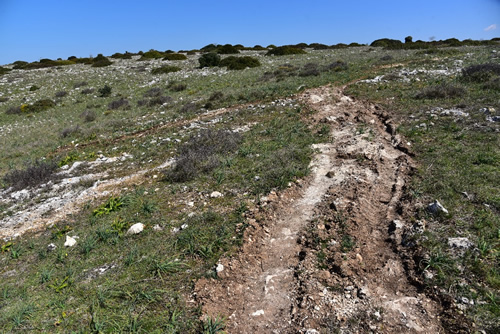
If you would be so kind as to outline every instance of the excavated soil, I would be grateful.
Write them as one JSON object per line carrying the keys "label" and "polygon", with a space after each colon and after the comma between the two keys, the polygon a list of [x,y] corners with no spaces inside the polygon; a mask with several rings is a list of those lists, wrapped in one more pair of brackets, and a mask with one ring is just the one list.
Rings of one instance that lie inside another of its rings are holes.
{"label": "excavated soil", "polygon": [[205,316],[226,318],[226,332],[232,333],[444,333],[439,316],[443,311],[442,306],[411,284],[394,243],[406,227],[403,221],[402,197],[412,166],[406,143],[401,142],[388,115],[373,105],[353,100],[342,93],[342,88],[324,87],[306,91],[299,98],[304,105],[315,111],[312,121],[329,125],[331,141],[317,146],[317,153],[312,163],[310,178],[278,194],[273,193],[261,201],[261,206],[250,213],[247,218],[249,225],[241,251],[234,256],[221,259],[217,279],[202,279],[196,283],[194,296]]}

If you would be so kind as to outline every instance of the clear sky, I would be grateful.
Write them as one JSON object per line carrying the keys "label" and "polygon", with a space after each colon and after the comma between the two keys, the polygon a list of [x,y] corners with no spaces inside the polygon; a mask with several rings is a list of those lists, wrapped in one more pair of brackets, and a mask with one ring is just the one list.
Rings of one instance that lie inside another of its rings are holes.
{"label": "clear sky", "polygon": [[331,44],[356,42],[364,44],[380,38],[390,38],[402,40],[410,34],[414,40],[446,39],[454,37],[460,39],[489,39],[500,36],[500,0],[299,0],[248,0],[244,1],[215,0],[209,1],[191,0],[0,0],[0,64],[6,64],[17,60],[34,61],[44,58],[86,57],[100,53],[110,55],[116,52],[128,52],[146,51],[150,49],[165,50],[197,49],[211,43],[222,44],[242,44],[247,46],[276,44],[317,43]]}

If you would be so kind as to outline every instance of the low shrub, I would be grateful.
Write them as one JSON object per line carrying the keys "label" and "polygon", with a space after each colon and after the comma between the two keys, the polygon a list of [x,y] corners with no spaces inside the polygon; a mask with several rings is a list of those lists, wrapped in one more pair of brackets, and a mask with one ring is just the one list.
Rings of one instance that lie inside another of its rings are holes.
{"label": "low shrub", "polygon": [[84,81],[80,81],[82,82],[78,82],[74,83],[73,88],[76,88],[74,89],[78,88],[83,87],[88,85],[88,82]]}
{"label": "low shrub", "polygon": [[5,113],[8,114],[20,114],[21,112],[21,107],[19,106],[12,106],[8,108]]}
{"label": "low shrub", "polygon": [[162,53],[156,50],[151,49],[151,50],[148,51],[142,54],[141,58],[138,60],[141,61],[146,60],[163,58],[165,55]]}
{"label": "low shrub", "polygon": [[98,92],[100,97],[107,97],[111,95],[112,88],[108,85],[105,85],[105,86],[99,89]]}
{"label": "low shrub", "polygon": [[191,180],[199,174],[209,172],[219,165],[221,157],[237,150],[241,140],[241,135],[230,131],[206,129],[201,131],[196,135],[191,136],[189,140],[180,147],[176,162],[174,166],[165,172],[165,180],[172,182],[185,182]]}
{"label": "low shrub", "polygon": [[129,102],[127,99],[121,98],[120,99],[113,101],[108,104],[108,110],[114,110],[122,108],[127,107],[129,106]]}
{"label": "low shrub", "polygon": [[261,64],[258,59],[253,57],[247,56],[241,57],[233,56],[229,56],[221,61],[219,65],[220,66],[225,66],[230,70],[242,70],[246,68],[251,68],[261,66]]}
{"label": "low shrub", "polygon": [[179,110],[183,113],[195,112],[197,109],[198,108],[196,104],[192,102],[190,102],[186,104]]}
{"label": "low shrub", "polygon": [[212,67],[219,66],[221,60],[220,56],[216,53],[211,52],[201,55],[199,59],[200,68],[208,67]]}
{"label": "low shrub", "polygon": [[138,101],[138,106],[145,106],[152,107],[157,105],[161,105],[172,102],[173,100],[171,97],[167,96],[163,96],[159,95],[161,96],[156,96],[148,100],[147,99],[141,100]]}
{"label": "low shrub", "polygon": [[162,89],[158,87],[153,87],[146,91],[143,95],[145,97],[154,97],[161,96],[162,94]]}
{"label": "low shrub", "polygon": [[348,68],[348,64],[347,63],[340,60],[336,60],[338,61],[332,63],[327,66],[327,69],[331,71],[337,72],[345,70]]}
{"label": "low shrub", "polygon": [[483,86],[484,89],[489,89],[493,90],[500,91],[500,77],[497,77],[485,83]]}
{"label": "low shrub", "polygon": [[303,77],[312,76],[316,76],[320,75],[320,72],[318,64],[314,63],[308,63],[306,64],[305,64],[299,73],[299,76]]}
{"label": "low shrub", "polygon": [[13,69],[24,69],[25,66],[28,65],[28,62],[24,61],[15,61],[13,64]]}
{"label": "low shrub", "polygon": [[267,56],[273,55],[278,56],[287,55],[302,54],[306,54],[307,52],[300,48],[289,46],[279,46],[281,47],[277,47],[273,48],[266,53]]}
{"label": "low shrub", "polygon": [[10,186],[15,190],[20,190],[29,187],[34,187],[38,185],[46,182],[53,178],[53,174],[57,167],[56,163],[52,161],[45,161],[37,160],[33,162],[27,163],[24,169],[14,170],[9,172],[3,177],[3,181]]}
{"label": "low shrub", "polygon": [[151,72],[151,73],[156,75],[159,74],[166,74],[180,71],[181,69],[181,68],[174,66],[165,65],[158,68],[153,69]]}
{"label": "low shrub", "polygon": [[99,55],[97,56],[91,60],[92,66],[93,67],[105,67],[110,65],[114,63],[109,60],[109,59],[101,54],[97,54]]}
{"label": "low shrub", "polygon": [[402,49],[403,47],[403,43],[399,40],[392,39],[386,38],[382,38],[384,39],[379,39],[374,41],[369,45],[372,47],[382,47],[390,49]]}
{"label": "low shrub", "polygon": [[2,67],[1,65],[0,68],[0,76],[5,74],[11,71],[11,69]]}
{"label": "low shrub", "polygon": [[10,99],[7,97],[0,97],[0,103],[2,103],[7,101]]}
{"label": "low shrub", "polygon": [[21,108],[21,112],[27,113],[44,111],[49,109],[55,107],[55,102],[49,99],[42,99],[37,101],[30,105],[22,105]]}
{"label": "low shrub", "polygon": [[486,63],[487,64],[482,64],[469,66],[463,69],[462,68],[462,73],[461,80],[467,82],[472,82],[483,83],[487,82],[493,78],[500,76],[500,64]]}
{"label": "low shrub", "polygon": [[65,138],[74,134],[76,134],[80,132],[80,127],[77,125],[73,127],[70,127],[66,128],[61,131],[60,136],[61,138]]}
{"label": "low shrub", "polygon": [[223,92],[217,91],[215,92],[209,97],[209,101],[214,101],[222,99],[224,96]]}
{"label": "low shrub", "polygon": [[84,110],[80,115],[81,118],[86,122],[93,122],[97,117],[96,113],[94,111],[90,110]]}
{"label": "low shrub", "polygon": [[188,88],[187,87],[187,86],[188,85],[179,83],[180,84],[175,84],[169,85],[168,89],[173,92],[178,92],[183,91]]}
{"label": "low shrub", "polygon": [[94,92],[94,88],[85,88],[87,89],[83,89],[81,92],[81,94],[86,94],[84,95],[90,94]]}
{"label": "low shrub", "polygon": [[178,53],[167,53],[163,59],[164,60],[168,60],[172,61],[179,60],[184,60],[189,59],[186,56],[186,55]]}
{"label": "low shrub", "polygon": [[217,47],[217,51],[215,51],[219,54],[237,54],[241,52],[235,47],[230,44],[225,44],[225,45]]}
{"label": "low shrub", "polygon": [[390,55],[386,55],[384,56],[383,56],[379,59],[382,61],[392,61],[394,58]]}
{"label": "low shrub", "polygon": [[449,84],[442,84],[437,86],[427,88],[416,94],[415,98],[420,99],[438,99],[451,98],[463,96],[467,91],[462,87],[457,86]]}
{"label": "low shrub", "polygon": [[61,98],[67,95],[67,91],[59,91],[55,93],[55,97],[57,98]]}
{"label": "low shrub", "polygon": [[40,89],[40,87],[35,85],[34,85],[30,87],[29,90],[30,91],[35,91]]}

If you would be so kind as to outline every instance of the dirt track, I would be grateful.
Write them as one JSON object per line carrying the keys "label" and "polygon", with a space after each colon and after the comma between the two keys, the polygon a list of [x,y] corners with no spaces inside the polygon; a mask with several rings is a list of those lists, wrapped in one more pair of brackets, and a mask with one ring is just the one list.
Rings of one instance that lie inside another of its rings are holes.
{"label": "dirt track", "polygon": [[394,127],[387,116],[374,106],[351,100],[339,88],[323,87],[307,91],[299,97],[303,104],[316,111],[313,121],[329,125],[332,142],[318,146],[318,152],[311,166],[312,172],[308,180],[277,195],[272,194],[260,209],[251,214],[243,248],[237,256],[220,260],[225,269],[219,273],[219,279],[202,279],[196,285],[195,296],[206,316],[227,316],[227,333],[354,333],[363,332],[386,333],[444,333],[437,315],[441,313],[441,306],[428,298],[409,283],[399,255],[392,248],[391,234],[399,233],[405,224],[393,221],[402,219],[398,214],[403,191],[412,163],[404,144],[394,134]]}

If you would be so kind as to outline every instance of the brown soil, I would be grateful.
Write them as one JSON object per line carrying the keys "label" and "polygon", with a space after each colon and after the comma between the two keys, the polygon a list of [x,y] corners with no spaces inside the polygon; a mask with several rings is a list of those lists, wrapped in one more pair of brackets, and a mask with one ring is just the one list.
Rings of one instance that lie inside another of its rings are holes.
{"label": "brown soil", "polygon": [[232,333],[444,333],[439,316],[444,308],[410,283],[394,242],[403,223],[392,223],[400,219],[403,191],[413,165],[407,147],[398,137],[388,115],[369,104],[353,100],[343,94],[340,88],[324,87],[306,91],[299,98],[303,104],[315,111],[312,122],[324,123],[330,127],[331,143],[318,145],[309,178],[278,194],[273,193],[262,201],[260,208],[251,212],[247,219],[249,225],[241,251],[236,256],[220,259],[224,269],[218,273],[219,279],[202,279],[196,283],[195,297],[206,317],[226,316],[226,332]]}

